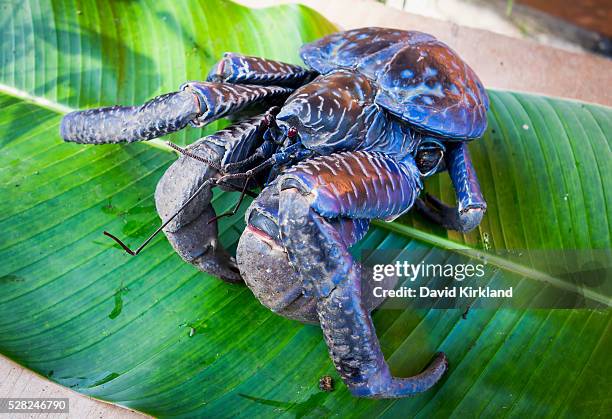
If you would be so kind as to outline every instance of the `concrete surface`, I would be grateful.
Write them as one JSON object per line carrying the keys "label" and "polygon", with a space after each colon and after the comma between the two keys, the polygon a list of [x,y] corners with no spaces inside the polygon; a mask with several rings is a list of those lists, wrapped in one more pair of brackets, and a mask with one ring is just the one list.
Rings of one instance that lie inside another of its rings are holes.
{"label": "concrete surface", "polygon": [[[97,418],[114,419],[118,418],[131,419],[141,419],[148,418],[148,416],[117,406],[92,399],[57,384],[53,383],[31,371],[22,367],[6,357],[0,356],[0,398],[16,398],[20,397],[29,398],[68,398],[70,414],[20,414],[12,416],[19,419],[24,418],[38,419],[49,418],[54,419],[75,418]],[[0,418],[10,417],[10,415],[0,414]]]}

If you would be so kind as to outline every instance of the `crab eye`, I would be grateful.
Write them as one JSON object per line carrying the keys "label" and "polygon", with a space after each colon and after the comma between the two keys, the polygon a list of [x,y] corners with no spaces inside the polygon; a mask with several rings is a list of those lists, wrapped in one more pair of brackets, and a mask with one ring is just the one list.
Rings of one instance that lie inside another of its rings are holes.
{"label": "crab eye", "polygon": [[444,153],[444,148],[440,143],[431,141],[425,141],[420,145],[416,154],[415,161],[422,176],[428,176],[434,173],[438,168],[443,159]]}
{"label": "crab eye", "polygon": [[292,139],[296,137],[298,133],[297,127],[293,126],[289,128],[287,135],[288,138]]}

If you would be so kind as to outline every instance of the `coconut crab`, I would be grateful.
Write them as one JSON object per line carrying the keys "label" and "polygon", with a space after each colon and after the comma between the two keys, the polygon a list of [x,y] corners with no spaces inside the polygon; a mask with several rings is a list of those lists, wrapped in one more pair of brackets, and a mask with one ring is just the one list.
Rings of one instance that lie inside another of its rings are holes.
{"label": "coconut crab", "polygon": [[[244,281],[264,305],[286,317],[320,324],[333,361],[340,376],[355,396],[378,398],[403,397],[430,389],[448,369],[445,356],[440,352],[422,373],[409,379],[392,377],[376,336],[369,312],[382,302],[372,296],[370,283],[362,280],[360,265],[347,250],[364,236],[372,219],[392,220],[415,206],[420,212],[449,229],[468,231],[479,225],[486,207],[466,144],[468,140],[480,137],[486,128],[487,94],[475,73],[449,47],[425,33],[378,28],[365,28],[332,34],[300,48],[305,67],[228,52],[211,71],[206,82],[187,82],[176,92],[159,96],[138,107],[116,106],[69,113],[62,122],[61,134],[66,141],[93,144],[148,140],[191,125],[200,126],[259,104],[268,108],[264,114],[240,118],[226,129],[205,137],[184,149],[174,146],[182,155],[159,180],[155,195],[157,210],[163,221],[161,228],[179,256],[199,269],[231,282]],[[235,261],[217,240],[217,217],[211,204],[212,187],[243,191],[242,196],[258,186],[262,188],[246,212],[247,227],[239,242]],[[447,170],[456,191],[457,206],[450,206],[427,194],[420,198],[423,178]],[[109,233],[129,254],[138,254],[150,238],[134,252]]]}

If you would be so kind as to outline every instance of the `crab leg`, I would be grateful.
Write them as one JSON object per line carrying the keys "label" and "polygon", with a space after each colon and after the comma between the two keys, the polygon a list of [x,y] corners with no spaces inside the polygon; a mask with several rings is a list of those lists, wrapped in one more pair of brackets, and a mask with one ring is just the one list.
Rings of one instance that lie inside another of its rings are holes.
{"label": "crab leg", "polygon": [[222,117],[235,113],[251,105],[267,100],[272,100],[288,96],[293,90],[285,87],[271,86],[237,85],[210,82],[189,82],[182,85],[180,91],[158,96],[141,106],[114,106],[71,112],[63,118],[59,132],[65,141],[89,144],[96,144],[141,141],[156,138],[181,129],[190,123],[196,126],[202,126]]}
{"label": "crab leg", "polygon": [[226,53],[222,59],[215,65],[209,74],[207,80],[210,81],[243,84],[253,84],[274,85],[296,87],[303,85],[312,79],[317,73],[303,68],[299,66],[262,58],[258,57],[246,56],[234,53]]}
{"label": "crab leg", "polygon": [[446,163],[457,197],[457,207],[452,207],[442,202],[437,198],[428,194],[422,199],[418,199],[415,206],[422,214],[446,228],[463,232],[468,232],[479,225],[486,210],[486,203],[482,195],[477,177],[466,144],[462,142],[455,144],[449,144],[447,148]]}
{"label": "crab leg", "polygon": [[328,220],[340,216],[355,218],[394,218],[410,208],[420,188],[419,173],[413,161],[399,163],[379,153],[348,152],[306,160],[285,172],[279,180],[280,197],[279,214],[280,235],[291,262],[301,276],[305,295],[313,295],[317,300],[317,310],[321,326],[333,361],[341,377],[354,395],[375,398],[391,398],[402,397],[427,390],[441,378],[447,367],[445,355],[439,354],[424,372],[411,378],[395,378],[391,374],[380,347],[370,315],[364,304],[364,297],[361,293],[361,266],[353,260],[339,232]]}

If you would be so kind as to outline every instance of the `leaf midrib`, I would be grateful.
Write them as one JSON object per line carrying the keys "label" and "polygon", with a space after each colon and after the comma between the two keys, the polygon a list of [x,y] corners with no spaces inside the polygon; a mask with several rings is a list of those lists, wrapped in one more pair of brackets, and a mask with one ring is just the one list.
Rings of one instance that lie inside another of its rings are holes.
{"label": "leaf midrib", "polygon": [[[450,251],[466,256],[482,258],[489,264],[509,272],[513,272],[525,277],[550,284],[558,288],[574,292],[581,292],[585,298],[612,307],[612,299],[602,294],[589,289],[580,288],[576,285],[562,280],[556,277],[520,264],[515,262],[509,261],[500,257],[478,249],[421,231],[415,228],[393,222],[386,222],[375,219],[372,224],[376,226],[410,238],[424,242],[442,249]],[[0,83],[0,92],[59,114],[64,114],[75,111],[75,109],[43,97],[35,96],[27,92]],[[168,146],[166,142],[159,139],[153,139],[141,143],[166,151],[176,153],[173,149]]]}

